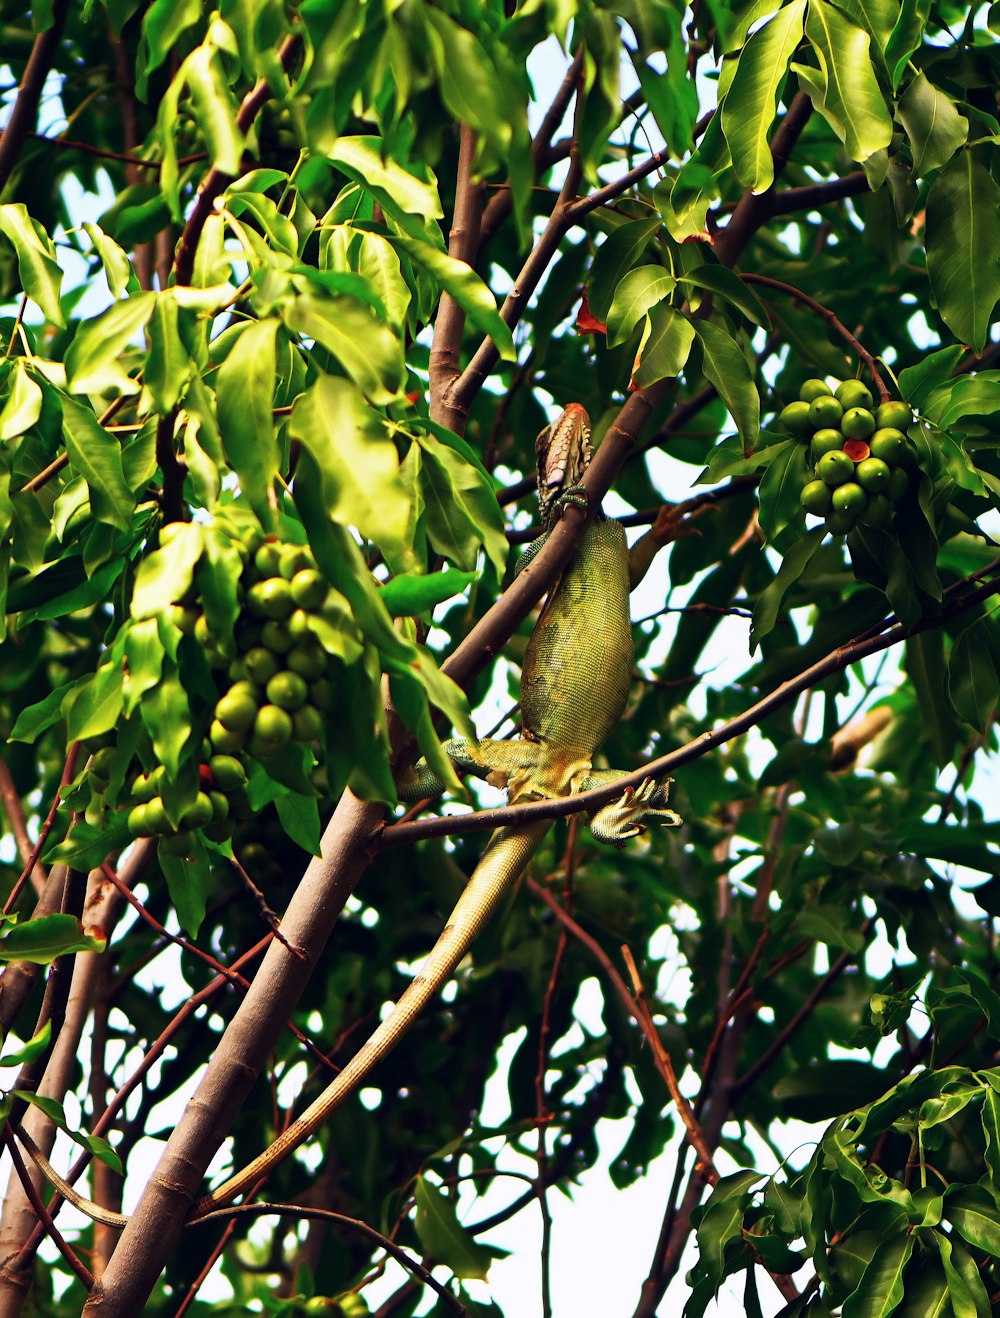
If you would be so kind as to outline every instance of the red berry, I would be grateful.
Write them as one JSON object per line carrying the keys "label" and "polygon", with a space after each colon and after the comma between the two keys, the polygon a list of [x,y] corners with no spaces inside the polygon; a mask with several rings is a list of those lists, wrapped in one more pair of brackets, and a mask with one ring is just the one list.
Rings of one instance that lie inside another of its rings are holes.
{"label": "red berry", "polygon": [[843,449],[854,462],[859,462],[869,457],[870,453],[870,446],[865,440],[848,439],[843,442]]}
{"label": "red berry", "polygon": [[211,769],[209,765],[204,763],[199,765],[199,779],[201,787],[206,791],[211,789],[214,783],[214,777]]}

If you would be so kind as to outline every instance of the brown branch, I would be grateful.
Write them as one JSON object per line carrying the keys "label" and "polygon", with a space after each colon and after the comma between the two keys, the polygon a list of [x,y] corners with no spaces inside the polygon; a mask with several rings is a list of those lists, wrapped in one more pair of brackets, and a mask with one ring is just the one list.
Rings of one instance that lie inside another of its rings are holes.
{"label": "brown branch", "polygon": [[53,1242],[69,1268],[88,1291],[93,1287],[94,1277],[72,1249],[54,1223],[34,1184],[17,1147],[12,1124],[7,1123],[2,1132],[2,1141],[10,1156],[19,1180],[43,1231]]}
{"label": "brown branch", "polygon": [[827,323],[852,349],[868,370],[883,403],[889,400],[891,393],[879,369],[875,358],[839,319],[836,314],[802,291],[782,281],[760,274],[738,272],[744,283],[755,284],[778,291],[807,307]]}
{"label": "brown branch", "polygon": [[382,826],[375,835],[380,848],[400,845],[433,836],[448,836],[563,817],[585,810],[591,811],[617,798],[626,787],[639,787],[647,778],[660,779],[748,730],[769,714],[820,681],[862,659],[923,632],[934,629],[978,603],[1000,592],[1000,582],[991,582],[957,601],[953,606],[908,628],[898,622],[881,635],[846,643],[778,687],[742,713],[679,748],[602,787],[565,797],[551,798],[459,816],[433,816],[409,823]]}
{"label": "brown branch", "polygon": [[774,194],[769,208],[771,217],[805,210],[817,209],[830,202],[870,192],[870,185],[864,171],[854,171],[835,179],[783,190]]}
{"label": "brown branch", "polygon": [[228,1207],[213,1211],[197,1219],[190,1225],[199,1226],[206,1222],[234,1217],[272,1215],[278,1215],[298,1220],[313,1220],[330,1222],[354,1230],[383,1249],[398,1263],[409,1271],[437,1294],[451,1312],[468,1318],[468,1310],[418,1262],[410,1257],[403,1249],[365,1222],[330,1210],[301,1207],[297,1205],[277,1203],[261,1203]]}
{"label": "brown branch", "polygon": [[[460,351],[465,318],[465,312],[448,293],[443,293],[437,313],[429,357],[430,413],[432,419],[453,429],[464,424],[461,415],[453,415],[447,403],[448,389],[460,373]],[[479,231],[484,199],[483,184],[473,182],[472,170],[477,141],[476,133],[464,123],[461,129],[455,200],[449,243],[449,255],[471,266],[479,244]]]}
{"label": "brown branch", "polygon": [[[587,933],[546,889],[528,875],[524,883],[548,907],[566,931],[585,947],[599,964],[626,1010],[637,1023],[653,1055],[654,1062],[664,1081],[684,1125],[690,1141],[702,1163],[706,1177],[713,1183],[718,1179],[710,1152],[689,1104],[680,1092],[669,1054],[663,1048],[647,1005],[633,996],[609,957],[592,936]],[[637,981],[637,972],[630,953],[623,948],[630,971]]]}
{"label": "brown branch", "polygon": [[36,119],[39,102],[46,78],[56,59],[70,6],[69,0],[53,0],[51,27],[36,35],[10,116],[0,138],[0,192],[5,188],[15,167],[22,147]]}
{"label": "brown branch", "polygon": [[37,857],[32,859],[34,851],[27,828],[26,820],[20,796],[9,767],[5,760],[0,756],[0,798],[22,862],[26,867],[31,862],[29,877],[36,894],[40,896],[44,889],[47,878],[44,868],[37,863]]}

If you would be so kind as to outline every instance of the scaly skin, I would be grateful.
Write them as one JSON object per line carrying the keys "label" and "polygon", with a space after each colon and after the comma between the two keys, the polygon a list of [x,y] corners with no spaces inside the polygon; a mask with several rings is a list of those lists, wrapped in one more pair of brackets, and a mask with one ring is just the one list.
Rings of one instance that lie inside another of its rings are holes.
{"label": "scaly skin", "polygon": [[[631,682],[633,649],[629,612],[630,566],[625,534],[619,523],[599,517],[590,523],[579,549],[550,594],[529,640],[521,673],[522,738],[514,742],[452,742],[445,745],[459,772],[473,772],[507,788],[510,802],[569,795],[612,780],[625,771],[592,770],[592,759],[623,714]],[[323,1121],[362,1084],[448,980],[524,869],[551,826],[550,820],[495,831],[440,937],[418,973],[389,1014],[325,1091],[262,1154],[193,1205],[190,1222],[233,1201],[313,1134]],[[576,486],[590,459],[589,424],[585,410],[574,403],[538,438],[538,493],[547,534],[564,503],[582,498]],[[646,819],[677,825],[680,818],[666,807],[666,787],[648,784],[595,813],[590,826],[599,838],[619,845],[642,830]],[[429,773],[417,770],[400,791],[415,798],[442,790]],[[42,1169],[78,1207],[92,1215],[91,1206],[43,1165]],[[541,540],[521,560],[529,562]],[[101,1221],[120,1217],[99,1211]]]}

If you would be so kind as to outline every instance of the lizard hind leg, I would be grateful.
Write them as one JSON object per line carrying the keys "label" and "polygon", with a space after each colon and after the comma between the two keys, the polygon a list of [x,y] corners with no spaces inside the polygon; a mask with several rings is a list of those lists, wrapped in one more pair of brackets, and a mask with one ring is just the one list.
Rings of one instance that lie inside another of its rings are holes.
{"label": "lizard hind leg", "polygon": [[[591,833],[599,840],[621,848],[630,839],[644,832],[649,823],[670,827],[679,826],[683,821],[677,813],[666,806],[670,780],[662,784],[647,778],[638,788],[626,787],[619,798],[594,812],[590,819]],[[613,771],[594,774],[586,786],[596,787],[621,775]]]}

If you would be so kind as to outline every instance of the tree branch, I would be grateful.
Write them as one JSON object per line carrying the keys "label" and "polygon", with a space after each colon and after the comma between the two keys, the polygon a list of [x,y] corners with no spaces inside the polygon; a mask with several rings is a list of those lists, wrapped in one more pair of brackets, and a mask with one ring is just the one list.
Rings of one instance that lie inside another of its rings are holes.
{"label": "tree branch", "polygon": [[38,106],[46,78],[53,65],[62,37],[70,5],[69,0],[53,0],[51,26],[36,36],[10,116],[0,138],[0,192],[5,188],[16,165],[22,146],[36,120]]}
{"label": "tree branch", "polygon": [[40,896],[44,889],[47,878],[44,868],[39,864],[27,830],[26,820],[20,796],[9,767],[4,759],[0,756],[0,798],[23,865],[31,868],[27,871],[36,895]]}

